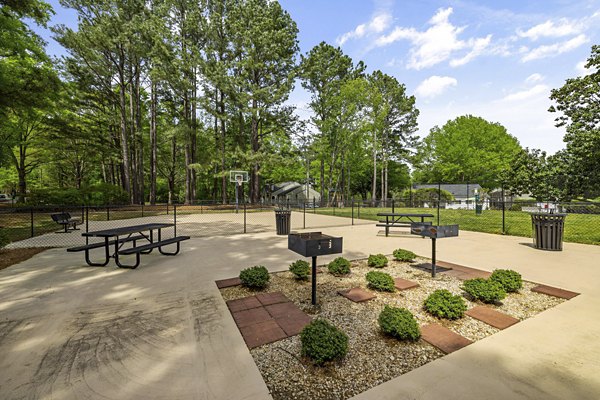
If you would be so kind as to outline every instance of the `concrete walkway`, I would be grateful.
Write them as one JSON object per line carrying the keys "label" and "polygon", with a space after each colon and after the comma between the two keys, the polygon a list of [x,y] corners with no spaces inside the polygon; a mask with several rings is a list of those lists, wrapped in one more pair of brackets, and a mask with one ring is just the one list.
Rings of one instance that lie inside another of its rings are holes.
{"label": "concrete walkway", "polygon": [[[282,270],[297,257],[287,249],[287,239],[267,232],[227,237],[197,238],[183,243],[183,252],[175,257],[147,255],[138,270],[120,270],[112,264],[102,269],[85,266],[82,254],[67,253],[62,249],[47,250],[30,260],[0,272],[0,399],[269,399],[268,391],[213,281],[236,276],[240,270],[260,263],[273,271]],[[462,232],[459,238],[438,240],[438,259],[487,270],[502,267],[516,269],[526,279],[583,293],[576,298],[492,336],[361,394],[356,399],[596,399],[600,391],[600,247],[566,243],[564,252],[545,252],[530,248],[531,239]],[[389,254],[398,247],[410,249],[423,256],[430,257],[430,240],[410,236],[382,237],[373,224],[347,227],[323,228],[324,233],[344,236],[344,257],[361,258],[377,252]],[[333,257],[320,257],[321,264]]]}

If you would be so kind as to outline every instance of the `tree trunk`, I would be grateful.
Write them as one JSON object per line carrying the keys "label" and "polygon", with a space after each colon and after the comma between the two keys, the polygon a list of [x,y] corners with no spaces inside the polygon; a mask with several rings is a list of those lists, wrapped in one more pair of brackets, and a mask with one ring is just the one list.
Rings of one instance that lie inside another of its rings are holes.
{"label": "tree trunk", "polygon": [[126,120],[126,110],[125,99],[126,101],[125,91],[124,64],[124,56],[121,50],[121,57],[119,61],[119,97],[120,119],[120,141],[122,157],[122,178],[123,188],[128,194],[131,203],[133,204],[133,199],[131,190],[129,150]]}
{"label": "tree trunk", "polygon": [[[252,106],[253,114],[252,112],[251,131],[251,142],[253,156],[257,154],[260,148],[258,125],[257,106],[257,102],[254,98],[252,101]],[[252,184],[250,192],[251,198],[251,203],[257,203],[258,201],[260,190],[259,174],[260,166],[258,162],[254,161],[252,168]]]}
{"label": "tree trunk", "polygon": [[372,206],[376,205],[377,177],[377,169],[376,148],[377,148],[376,143],[376,134],[374,130],[373,135],[373,172],[372,189],[371,194],[372,192]]}
{"label": "tree trunk", "polygon": [[157,86],[155,80],[152,78],[151,87],[150,121],[150,198],[150,205],[156,205],[157,177],[157,140],[156,117],[157,96],[156,94]]}
{"label": "tree trunk", "polygon": [[221,159],[222,175],[221,180],[222,200],[223,204],[227,204],[227,178],[225,168],[226,170],[226,142],[225,144],[226,137],[225,114],[224,93],[219,89],[219,101],[220,123]]}

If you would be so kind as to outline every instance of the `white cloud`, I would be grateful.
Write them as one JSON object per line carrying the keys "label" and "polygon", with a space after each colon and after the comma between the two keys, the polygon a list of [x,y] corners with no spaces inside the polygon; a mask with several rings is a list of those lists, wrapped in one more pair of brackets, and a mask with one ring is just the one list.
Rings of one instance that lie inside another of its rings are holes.
{"label": "white cloud", "polygon": [[573,50],[588,42],[588,38],[585,34],[581,34],[569,40],[548,45],[542,45],[527,52],[521,59],[524,63],[533,60],[551,57]]}
{"label": "white cloud", "polygon": [[425,31],[421,32],[413,28],[397,27],[391,32],[376,39],[374,43],[375,48],[389,45],[399,40],[409,40],[412,44],[407,68],[418,70],[433,66],[448,59],[456,52],[466,50],[467,54],[450,62],[451,66],[459,66],[467,63],[482,53],[491,42],[491,34],[484,38],[473,38],[466,40],[461,40],[457,37],[467,28],[455,26],[448,21],[449,17],[453,11],[452,7],[445,9],[439,9],[435,15],[428,22],[431,26]]}
{"label": "white cloud", "polygon": [[514,101],[519,101],[535,97],[543,93],[548,93],[549,89],[548,85],[539,84],[529,89],[513,93],[506,96],[501,100],[510,102]]}
{"label": "white cloud", "polygon": [[449,64],[454,67],[460,66],[466,64],[478,56],[482,54],[491,42],[492,35],[491,34],[484,38],[469,39],[468,46],[472,48],[471,51],[461,58],[457,59],[452,59]]}
{"label": "white cloud", "polygon": [[361,24],[357,26],[354,30],[347,32],[340,36],[336,40],[337,44],[341,46],[351,39],[356,39],[361,38],[368,34],[373,33],[380,33],[387,29],[391,23],[392,17],[389,13],[381,12],[374,15],[368,23]]}
{"label": "white cloud", "polygon": [[534,83],[542,81],[545,79],[544,76],[538,73],[534,73],[527,77],[525,81],[527,83]]}
{"label": "white cloud", "polygon": [[432,98],[437,96],[441,94],[449,88],[457,85],[457,81],[455,78],[447,76],[432,76],[422,81],[418,86],[415,91],[415,95],[426,98]]}
{"label": "white cloud", "polygon": [[561,37],[573,35],[580,33],[583,27],[578,21],[571,21],[565,18],[561,18],[557,23],[549,20],[543,23],[536,25],[525,31],[517,30],[517,34],[521,37],[530,39],[534,41],[544,37]]}

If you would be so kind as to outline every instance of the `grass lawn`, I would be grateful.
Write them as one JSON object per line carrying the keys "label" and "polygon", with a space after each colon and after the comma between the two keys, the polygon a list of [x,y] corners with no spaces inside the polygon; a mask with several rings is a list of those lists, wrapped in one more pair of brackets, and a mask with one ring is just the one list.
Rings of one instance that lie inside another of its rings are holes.
{"label": "grass lawn", "polygon": [[[461,230],[498,234],[502,234],[502,210],[483,210],[481,215],[476,215],[474,210],[455,210],[439,209],[439,225],[458,224]],[[600,215],[592,214],[568,214],[565,221],[564,241],[569,242],[600,245]],[[505,211],[505,221],[504,234],[515,236],[532,237],[531,217],[529,213],[518,211]],[[381,219],[376,213],[391,212],[391,208],[361,208],[354,208],[354,217],[376,221]],[[348,217],[352,217],[352,207],[343,208],[317,208],[315,212],[321,214]],[[433,223],[437,225],[437,209],[411,208],[400,208],[396,207],[394,211],[398,213],[429,213],[434,215]]]}

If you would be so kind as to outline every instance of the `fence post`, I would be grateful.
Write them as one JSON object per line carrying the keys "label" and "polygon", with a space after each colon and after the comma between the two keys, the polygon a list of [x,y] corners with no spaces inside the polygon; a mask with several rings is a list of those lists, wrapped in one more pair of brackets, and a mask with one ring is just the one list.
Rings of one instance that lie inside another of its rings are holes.
{"label": "fence post", "polygon": [[166,205],[166,214],[169,215],[169,202],[167,202]]}
{"label": "fence post", "polygon": [[144,217],[144,203],[142,203],[141,206],[141,216]]}
{"label": "fence post", "polygon": [[317,198],[313,197],[313,213],[316,214],[316,199]]}
{"label": "fence post", "polygon": [[246,221],[246,203],[244,200],[243,205],[244,221],[244,229],[243,233],[245,233],[247,232]]}
{"label": "fence post", "polygon": [[[89,232],[89,206],[85,206],[85,213],[86,229],[86,233]],[[87,237],[86,238],[87,240]]]}
{"label": "fence post", "polygon": [[502,185],[501,189],[501,193],[502,199],[501,198],[502,204],[502,233],[504,236],[505,232],[505,201],[504,188]]}
{"label": "fence post", "polygon": [[307,202],[303,201],[303,229],[306,229],[306,203]]}
{"label": "fence post", "polygon": [[30,229],[31,237],[34,237],[34,211],[32,206],[30,209],[30,219],[31,225]]}
{"label": "fence post", "polygon": [[178,236],[177,235],[177,219],[176,204],[173,204],[173,209],[174,227],[174,237]]}
{"label": "fence post", "polygon": [[440,223],[440,212],[441,194],[441,183],[438,183],[438,195],[437,214],[437,224],[439,227]]}
{"label": "fence post", "polygon": [[361,201],[359,201],[357,209],[358,218],[360,219],[360,212],[362,200],[362,196],[361,199]]}
{"label": "fence post", "polygon": [[395,211],[395,199],[392,199],[392,213],[396,212]]}
{"label": "fence post", "polygon": [[107,221],[110,221],[110,207],[108,204],[106,208],[107,217]]}
{"label": "fence post", "polygon": [[354,225],[354,196],[352,199],[352,225]]}

